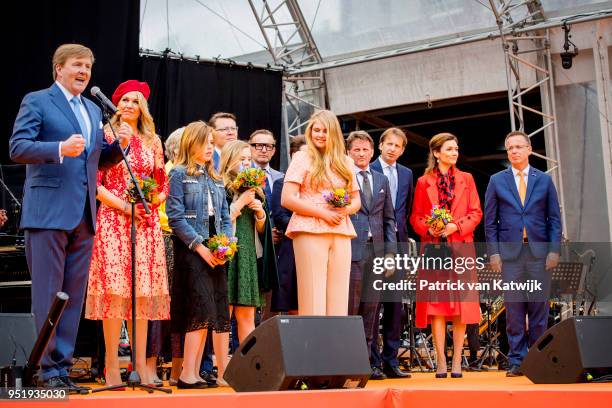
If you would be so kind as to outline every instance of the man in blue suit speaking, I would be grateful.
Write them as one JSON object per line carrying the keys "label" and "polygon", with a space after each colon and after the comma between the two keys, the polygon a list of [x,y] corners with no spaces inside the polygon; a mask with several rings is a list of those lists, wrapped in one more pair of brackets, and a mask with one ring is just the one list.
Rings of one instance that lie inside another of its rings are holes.
{"label": "man in blue suit speaking", "polygon": [[[550,272],[558,263],[561,234],[560,211],[556,189],[550,176],[530,166],[529,157],[532,151],[529,137],[521,131],[513,131],[506,136],[505,145],[511,167],[492,176],[485,195],[485,230],[490,262],[493,269],[502,272],[503,283],[514,282],[518,283],[533,279],[542,284],[542,289],[532,293],[528,293],[509,290],[504,292],[507,317],[506,328],[509,346],[509,369],[506,375],[511,377],[523,375],[520,366],[528,350],[547,328],[548,314],[548,300],[551,278]],[[526,332],[526,317],[528,321],[528,328]]]}
{"label": "man in blue suit speaking", "polygon": [[93,102],[81,96],[88,84],[94,59],[92,50],[79,44],[64,44],[55,51],[52,63],[54,83],[50,88],[27,94],[22,101],[10,140],[10,156],[13,161],[27,164],[21,228],[25,230],[26,256],[32,280],[32,311],[35,315],[37,329],[41,329],[57,292],[64,291],[70,298],[41,362],[42,381],[47,388],[67,388],[73,392],[81,390],[68,378],[82,309],[92,251],[96,216],[96,176],[98,168],[107,168],[121,161],[121,147],[127,148],[131,135],[128,124],[118,130],[119,140],[110,145],[104,142],[101,111]]}

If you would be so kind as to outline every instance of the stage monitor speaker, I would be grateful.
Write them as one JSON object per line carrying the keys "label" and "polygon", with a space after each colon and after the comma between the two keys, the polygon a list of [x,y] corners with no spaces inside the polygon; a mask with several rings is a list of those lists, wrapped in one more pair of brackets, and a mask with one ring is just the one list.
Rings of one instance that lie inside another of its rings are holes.
{"label": "stage monitor speaker", "polygon": [[552,327],[543,334],[530,349],[523,362],[521,368],[525,375],[535,383],[569,383],[586,382],[595,380],[599,377],[612,374],[612,316],[580,316],[567,319]]}
{"label": "stage monitor speaker", "polygon": [[234,390],[240,392],[364,387],[370,376],[371,372],[362,319],[360,316],[336,317],[294,316],[284,315],[269,319],[256,328],[242,343],[231,358],[223,377]]}
{"label": "stage monitor speaker", "polygon": [[0,313],[0,366],[7,366],[12,364],[14,358],[17,366],[25,366],[26,362],[29,357],[37,338],[36,328],[33,314],[27,313]]}

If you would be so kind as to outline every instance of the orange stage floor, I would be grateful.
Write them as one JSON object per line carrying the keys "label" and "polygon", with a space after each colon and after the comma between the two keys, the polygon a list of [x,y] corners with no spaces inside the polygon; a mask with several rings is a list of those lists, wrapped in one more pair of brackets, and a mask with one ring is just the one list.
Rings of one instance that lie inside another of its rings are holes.
{"label": "orange stage floor", "polygon": [[357,407],[389,408],[400,407],[458,407],[467,406],[500,408],[555,407],[582,407],[587,408],[612,407],[612,383],[570,384],[555,385],[533,384],[526,377],[506,378],[504,372],[464,373],[463,379],[435,379],[433,373],[413,373],[413,378],[405,380],[370,381],[364,389],[348,390],[327,390],[243,393],[236,393],[229,388],[221,388],[201,390],[178,390],[173,387],[173,394],[169,395],[162,393],[149,394],[144,391],[131,390],[70,397],[69,402],[20,402],[18,406],[31,406],[35,408],[112,408],[116,407],[137,408],[201,408],[205,407],[226,408],[240,407],[261,408],[284,407],[288,408]]}

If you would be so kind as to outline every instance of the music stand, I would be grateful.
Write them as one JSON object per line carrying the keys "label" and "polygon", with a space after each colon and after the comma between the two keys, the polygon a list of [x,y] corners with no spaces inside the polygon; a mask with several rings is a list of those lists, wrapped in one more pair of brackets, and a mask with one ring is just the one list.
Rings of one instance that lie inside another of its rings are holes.
{"label": "music stand", "polygon": [[498,338],[492,329],[492,325],[497,319],[497,317],[493,319],[491,317],[493,302],[493,298],[497,299],[502,294],[501,291],[497,291],[493,290],[495,280],[499,280],[501,277],[501,273],[490,269],[483,269],[477,271],[478,277],[478,282],[489,288],[491,288],[484,293],[483,297],[485,305],[487,323],[486,334],[486,343],[484,348],[478,361],[478,369],[482,369],[483,364],[488,361],[487,366],[492,367],[494,362],[497,362],[497,357],[500,356],[507,361],[507,356],[501,351]]}
{"label": "music stand", "polygon": [[[413,309],[415,304],[413,298],[416,293],[411,291],[406,293],[402,300],[402,304],[406,318],[404,324],[403,333],[407,333],[408,337],[408,346],[397,356],[398,360],[404,361],[403,366],[412,369],[415,360],[421,372],[429,372],[433,370],[434,365],[426,343],[426,339],[423,339],[423,333],[418,334],[424,342],[427,354],[427,358],[428,362],[424,362],[433,369],[427,369],[421,359],[421,355],[417,349],[415,335],[415,326],[414,322],[415,316]],[[417,281],[417,273],[412,274],[408,273],[405,276],[405,281],[409,282],[416,287]],[[407,352],[408,354],[408,364],[405,363],[406,358],[404,357]]]}
{"label": "music stand", "polygon": [[584,280],[586,276],[586,270],[582,262],[559,262],[557,266],[552,271],[551,296],[570,295],[574,296],[584,291]]}

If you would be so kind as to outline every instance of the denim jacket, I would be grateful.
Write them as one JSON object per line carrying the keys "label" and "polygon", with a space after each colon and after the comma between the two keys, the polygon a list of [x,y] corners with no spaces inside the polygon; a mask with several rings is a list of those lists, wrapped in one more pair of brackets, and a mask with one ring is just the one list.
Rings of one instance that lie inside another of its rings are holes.
{"label": "denim jacket", "polygon": [[166,202],[166,211],[170,225],[174,234],[186,244],[190,249],[195,251],[197,246],[209,237],[208,195],[206,193],[205,183],[208,184],[215,214],[215,228],[218,233],[223,233],[228,236],[232,236],[232,226],[224,186],[219,182],[212,180],[205,172],[197,176],[190,176],[186,174],[186,168],[180,165],[174,167],[169,174],[169,195]]}

